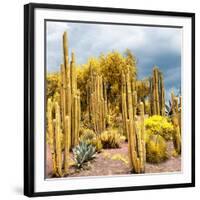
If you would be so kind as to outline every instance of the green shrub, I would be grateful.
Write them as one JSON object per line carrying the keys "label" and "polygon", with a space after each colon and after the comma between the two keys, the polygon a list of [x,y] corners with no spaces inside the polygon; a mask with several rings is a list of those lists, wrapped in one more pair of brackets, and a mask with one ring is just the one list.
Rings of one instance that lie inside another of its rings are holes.
{"label": "green shrub", "polygon": [[107,130],[101,133],[100,136],[101,142],[103,146],[103,148],[119,148],[121,140],[122,140],[122,137],[121,136],[116,129],[110,129],[108,130]]}
{"label": "green shrub", "polygon": [[82,128],[81,131],[80,141],[82,141],[88,144],[90,144],[94,146],[96,151],[97,152],[101,152],[102,148],[102,144],[100,138],[96,135],[94,131],[90,129],[86,129]]}
{"label": "green shrub", "polygon": [[147,136],[153,134],[159,135],[163,137],[167,140],[171,140],[173,135],[174,129],[174,128],[172,124],[167,117],[159,116],[160,115],[155,115],[146,119],[145,120],[145,127]]}
{"label": "green shrub", "polygon": [[147,141],[146,142],[146,156],[147,162],[154,163],[159,163],[166,160],[168,158],[167,151],[167,146],[166,141],[162,136],[158,135],[153,135],[153,134],[149,136]]}
{"label": "green shrub", "polygon": [[93,146],[82,141],[74,148],[73,149],[74,159],[77,167],[80,168],[84,165],[83,164],[90,160],[92,160],[95,156],[95,147],[93,147]]}

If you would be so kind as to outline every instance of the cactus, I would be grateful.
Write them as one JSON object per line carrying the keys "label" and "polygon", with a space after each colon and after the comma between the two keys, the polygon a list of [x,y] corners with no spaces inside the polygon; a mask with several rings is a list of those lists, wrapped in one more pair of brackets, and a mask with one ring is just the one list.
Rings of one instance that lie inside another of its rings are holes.
{"label": "cactus", "polygon": [[[179,112],[178,103],[178,97],[175,96],[173,91],[172,90],[171,97],[171,105],[172,109],[171,107],[172,113],[172,123],[174,127],[174,131],[175,129],[173,136],[173,141],[174,147],[177,153],[180,154],[181,152],[181,127],[180,129],[181,121],[181,109]],[[181,99],[180,100],[180,104],[182,104]]]}
{"label": "cactus", "polygon": [[57,176],[63,176],[62,169],[62,155],[61,138],[61,122],[60,111],[60,107],[56,101],[55,103],[55,121],[54,119],[55,127],[55,141],[56,157],[56,167],[57,171],[56,169]]}
{"label": "cactus", "polygon": [[179,122],[180,132],[181,134],[181,129],[182,125],[181,121],[182,117],[182,96],[180,96],[179,99]]}
{"label": "cactus", "polygon": [[55,155],[54,138],[54,134],[53,117],[53,104],[50,98],[49,98],[47,102],[47,120],[48,128],[49,144],[52,157],[52,166],[53,164],[52,174],[55,175],[56,173],[56,159]]}
{"label": "cactus", "polygon": [[122,79],[121,92],[122,106],[122,110],[123,126],[123,132],[127,137],[128,127],[127,121],[126,119],[128,118],[127,109],[126,93],[126,84],[125,75],[123,71],[122,74]]}
{"label": "cactus", "polygon": [[71,138],[70,135],[71,130],[70,129],[70,120],[69,116],[65,116],[65,128],[64,143],[65,146],[64,151],[64,173],[67,174],[68,172],[69,165],[70,153],[69,154],[70,148],[70,142],[69,142]]}
{"label": "cactus", "polygon": [[162,73],[159,71],[157,67],[154,67],[153,70],[153,75],[151,79],[150,80],[150,89],[151,107],[151,114],[154,115],[160,115],[164,116],[165,114],[165,95],[164,82]]}
{"label": "cactus", "polygon": [[97,134],[99,134],[105,130],[106,126],[106,119],[108,111],[107,102],[107,91],[106,84],[103,80],[103,77],[93,72],[92,67],[91,65],[90,68],[90,76],[88,82],[88,98],[89,106],[88,104],[89,116],[90,120],[94,130]]}
{"label": "cactus", "polygon": [[129,70],[127,71],[125,75],[123,71],[122,74],[122,116],[124,128],[127,132],[128,142],[128,147],[130,162],[132,169],[134,173],[142,173],[145,171],[146,153],[145,146],[144,125],[144,107],[143,103],[139,103],[140,117],[140,126],[137,126],[135,121],[135,117],[136,113],[135,111],[137,107],[137,93],[136,91],[132,91],[131,87],[131,83],[130,79]]}
{"label": "cactus", "polygon": [[[62,176],[68,173],[70,155],[70,151],[74,146],[78,144],[79,138],[79,133],[81,113],[80,104],[80,93],[77,89],[77,81],[75,65],[75,55],[72,51],[72,59],[69,65],[68,52],[68,47],[67,34],[68,33],[64,32],[63,37],[63,52],[64,64],[61,64],[60,69],[60,104],[59,99],[54,102],[54,106],[50,99],[48,99],[47,112],[48,128],[48,132],[50,140],[50,147],[52,155],[53,167],[53,175]],[[62,150],[61,143],[65,144],[64,145],[64,159],[62,159]],[[53,119],[53,106],[55,111],[55,119]],[[63,132],[64,139],[61,138]],[[64,166],[64,170],[63,172],[62,166]]]}
{"label": "cactus", "polygon": [[[68,43],[67,34],[68,33],[64,32],[63,37],[63,49],[64,65],[61,65],[61,87],[60,91],[62,112],[62,128],[64,133],[69,134],[66,138],[70,139],[69,140],[69,147],[70,149],[74,147],[74,146],[78,144],[80,117],[81,113],[80,112],[80,93],[77,89],[77,79],[75,63],[75,54],[72,50],[70,65],[69,63],[68,48]],[[66,125],[65,124],[65,116],[69,116],[69,122],[68,124],[70,132],[66,130],[65,129]]]}

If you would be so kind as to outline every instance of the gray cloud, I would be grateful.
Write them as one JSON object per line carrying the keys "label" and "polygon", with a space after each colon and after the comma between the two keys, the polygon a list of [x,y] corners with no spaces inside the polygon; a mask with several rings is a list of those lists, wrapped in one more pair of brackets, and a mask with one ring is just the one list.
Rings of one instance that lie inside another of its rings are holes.
{"label": "gray cloud", "polygon": [[123,53],[127,47],[133,52],[138,60],[138,68],[139,78],[143,78],[150,75],[152,72],[152,66],[155,64],[159,66],[165,77],[165,84],[168,91],[173,87],[176,91],[180,86],[181,72],[180,74],[181,66],[181,38],[182,33],[181,29],[173,28],[138,26],[111,25],[99,24],[73,23],[67,22],[47,22],[47,71],[51,72],[59,70],[59,67],[62,62],[62,35],[64,31],[68,31],[69,45],[69,52],[74,49],[76,56],[77,64],[84,64],[90,56],[98,57],[102,53],[106,53],[115,50]]}

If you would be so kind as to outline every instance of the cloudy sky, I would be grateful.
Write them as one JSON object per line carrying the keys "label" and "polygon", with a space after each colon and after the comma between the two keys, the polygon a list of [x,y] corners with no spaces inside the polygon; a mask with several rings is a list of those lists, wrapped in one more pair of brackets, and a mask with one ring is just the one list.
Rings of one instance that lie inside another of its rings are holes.
{"label": "cloudy sky", "polygon": [[62,22],[52,22],[48,21],[46,26],[47,42],[47,72],[53,72],[58,71],[61,63],[62,63],[62,33],[67,30],[69,43],[69,53],[73,49],[75,52],[77,64],[84,64],[90,56],[97,57],[102,53],[106,54],[109,51],[116,50],[122,53],[128,48],[131,50],[138,60],[138,78],[142,79],[151,75],[153,65],[156,65],[160,68],[164,75],[165,80],[164,80],[167,93],[167,99],[172,88],[174,89],[175,93],[179,91],[181,78],[181,50],[182,32],[180,28],[153,27],[143,26],[112,25],[80,23]]}

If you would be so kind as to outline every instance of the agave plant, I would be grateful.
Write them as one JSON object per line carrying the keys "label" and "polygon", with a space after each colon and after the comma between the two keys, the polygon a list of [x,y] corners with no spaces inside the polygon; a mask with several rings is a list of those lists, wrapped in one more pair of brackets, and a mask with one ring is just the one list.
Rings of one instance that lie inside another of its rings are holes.
{"label": "agave plant", "polygon": [[172,110],[171,101],[169,99],[169,105],[165,104],[165,112],[167,116],[171,116],[172,114]]}
{"label": "agave plant", "polygon": [[[170,100],[169,101],[169,105],[165,104],[165,111],[166,115],[170,117],[172,114],[172,104]],[[180,102],[178,105],[178,111],[180,111],[181,107]]]}
{"label": "agave plant", "polygon": [[95,147],[93,147],[93,145],[85,143],[87,142],[81,141],[80,141],[79,145],[78,145],[74,148],[73,149],[74,159],[78,168],[80,168],[84,165],[83,164],[90,160],[92,160],[95,156],[96,150],[95,152]]}

